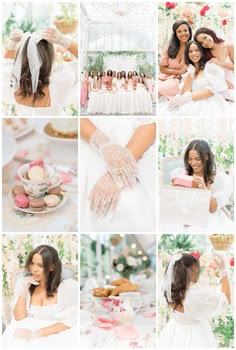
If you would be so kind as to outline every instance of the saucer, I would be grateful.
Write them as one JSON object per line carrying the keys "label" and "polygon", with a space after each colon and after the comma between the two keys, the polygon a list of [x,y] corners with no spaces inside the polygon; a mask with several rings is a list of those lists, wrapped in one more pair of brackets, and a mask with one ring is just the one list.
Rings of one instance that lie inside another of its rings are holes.
{"label": "saucer", "polygon": [[28,207],[29,208],[21,208],[15,205],[14,201],[14,197],[12,195],[12,191],[10,191],[8,197],[10,203],[15,209],[25,213],[32,214],[43,214],[52,212],[58,209],[63,206],[64,206],[68,199],[68,194],[60,196],[61,200],[59,204],[57,206],[53,207],[49,207],[45,206],[45,209],[37,212],[32,210]]}

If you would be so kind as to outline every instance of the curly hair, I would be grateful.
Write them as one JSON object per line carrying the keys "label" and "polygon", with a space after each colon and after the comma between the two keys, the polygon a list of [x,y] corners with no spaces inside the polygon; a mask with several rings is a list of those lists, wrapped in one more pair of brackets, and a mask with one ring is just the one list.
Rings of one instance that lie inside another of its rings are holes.
{"label": "curly hair", "polygon": [[[25,267],[30,273],[30,268],[33,258],[34,254],[40,254],[42,258],[43,262],[43,266],[44,272],[46,276],[46,293],[47,297],[52,297],[57,290],[62,280],[62,266],[60,258],[59,258],[57,250],[51,246],[47,245],[41,245],[37,247],[32,251],[31,251],[26,261]],[[30,294],[32,295],[36,287],[35,285],[31,285],[29,289]],[[52,263],[54,267],[52,272],[51,267]]]}
{"label": "curly hair", "polygon": [[[202,34],[206,34],[211,36],[214,42],[218,44],[224,42],[224,40],[218,37],[214,31],[210,29],[205,27],[201,27],[195,32],[194,37],[194,41],[198,41],[197,39],[198,35]],[[214,57],[212,53],[211,54],[211,49],[203,47],[203,53],[206,60],[207,61]]]}
{"label": "curly hair", "polygon": [[217,174],[216,173],[216,166],[214,158],[214,154],[212,152],[208,143],[204,140],[195,139],[197,140],[192,140],[187,147],[187,148],[184,155],[184,161],[185,167],[188,173],[188,175],[193,175],[193,168],[189,165],[188,160],[190,150],[194,150],[198,152],[199,156],[200,157],[204,167],[204,181],[207,186],[207,182],[213,183],[212,177]]}
{"label": "curly hair", "polygon": [[189,40],[191,40],[192,36],[192,29],[190,25],[187,21],[181,20],[174,23],[172,28],[173,32],[171,37],[168,49],[168,53],[169,57],[173,59],[174,58],[177,56],[180,46],[180,43],[177,37],[176,32],[179,26],[184,24],[188,27],[189,33]]}
{"label": "curly hair", "polygon": [[[180,260],[176,261],[174,265],[173,276],[173,280],[171,284],[171,297],[172,301],[171,303],[174,305],[174,309],[176,309],[180,306],[181,308],[183,305],[183,301],[185,298],[186,291],[188,290],[191,282],[192,275],[191,268],[195,265],[198,271],[198,273],[197,279],[198,279],[200,271],[200,267],[199,260],[194,256],[190,254],[184,253],[182,253],[182,257]],[[170,301],[168,301],[166,292],[165,291],[164,295],[168,304]],[[169,265],[168,264],[166,271],[167,273],[167,270]]]}
{"label": "curly hair", "polygon": [[189,57],[189,53],[191,45],[195,44],[198,48],[200,52],[201,56],[201,57],[198,63],[199,65],[197,69],[196,68],[196,73],[197,75],[200,70],[204,70],[207,61],[206,59],[203,52],[203,47],[196,41],[192,41],[188,42],[185,48],[184,54],[185,64],[187,65],[191,64],[194,65],[194,63]]}
{"label": "curly hair", "polygon": [[37,50],[42,62],[42,64],[40,68],[38,84],[36,92],[33,95],[32,89],[31,74],[27,54],[27,49],[30,38],[28,38],[25,43],[23,48],[22,55],[22,66],[21,71],[20,86],[19,91],[15,94],[24,98],[33,96],[33,105],[36,100],[40,100],[46,95],[43,91],[44,88],[49,85],[49,79],[52,69],[54,58],[54,49],[52,44],[45,40],[40,40],[37,45]]}

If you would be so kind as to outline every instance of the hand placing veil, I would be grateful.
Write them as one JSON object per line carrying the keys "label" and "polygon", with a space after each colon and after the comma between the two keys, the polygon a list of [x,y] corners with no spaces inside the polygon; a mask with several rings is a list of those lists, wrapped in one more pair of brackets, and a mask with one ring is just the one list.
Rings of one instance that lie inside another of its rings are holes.
{"label": "hand placing veil", "polygon": [[[32,116],[42,116],[65,115],[64,107],[70,104],[77,104],[77,89],[78,75],[77,68],[78,44],[69,37],[64,35],[54,28],[46,27],[40,31],[32,33],[23,33],[21,29],[16,29],[11,32],[4,56],[3,65],[3,102],[14,104],[17,115]],[[61,45],[64,49],[69,51],[74,59],[70,62],[60,65],[60,67],[56,67],[55,62],[55,52],[54,45]]]}

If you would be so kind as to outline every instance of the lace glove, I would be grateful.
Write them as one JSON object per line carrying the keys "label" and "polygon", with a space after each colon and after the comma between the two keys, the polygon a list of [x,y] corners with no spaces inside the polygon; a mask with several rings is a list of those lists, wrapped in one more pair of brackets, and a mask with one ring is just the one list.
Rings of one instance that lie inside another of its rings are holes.
{"label": "lace glove", "polygon": [[14,333],[14,337],[20,339],[31,339],[39,337],[39,333],[37,331],[33,331],[30,329],[24,328],[20,328],[22,329],[17,329]]}
{"label": "lace glove", "polygon": [[121,192],[121,188],[118,187],[109,173],[107,173],[101,177],[94,186],[89,196],[89,199],[91,203],[90,206],[90,210],[94,212],[97,216],[101,217],[105,217],[108,213],[108,212],[112,212],[114,213],[117,206],[118,200]]}
{"label": "lace glove", "polygon": [[23,31],[20,29],[13,29],[10,34],[9,40],[6,46],[6,49],[9,50],[16,50],[18,44],[22,38],[23,34]]}
{"label": "lace glove", "polygon": [[136,175],[138,172],[138,168],[137,163],[131,152],[127,149],[118,144],[111,143],[110,139],[104,134],[99,130],[97,129],[92,135],[90,139],[90,144],[96,148],[103,156],[109,172],[114,180],[118,187],[123,188],[129,188],[134,189],[136,182]]}
{"label": "lace glove", "polygon": [[221,274],[221,278],[225,277],[226,275],[227,277],[226,265],[225,267],[225,262],[222,256],[216,253],[214,253],[213,258],[213,259],[216,263],[217,264],[219,269],[220,269]]}
{"label": "lace glove", "polygon": [[179,96],[174,97],[168,104],[168,110],[170,110],[171,111],[179,108],[186,103],[191,102],[192,100],[192,94],[189,92],[188,92],[184,94]]}
{"label": "lace glove", "polygon": [[41,33],[40,33],[43,39],[48,41],[54,44],[59,44],[63,46],[67,49],[70,47],[72,40],[69,38],[65,36],[57,30],[53,28],[49,27],[44,27],[46,28],[42,29]]}
{"label": "lace glove", "polygon": [[25,276],[22,287],[20,294],[21,297],[25,299],[26,299],[26,295],[28,291],[30,286],[32,285],[30,284],[37,285],[40,283],[36,281],[31,277],[33,276],[27,276],[26,278]]}

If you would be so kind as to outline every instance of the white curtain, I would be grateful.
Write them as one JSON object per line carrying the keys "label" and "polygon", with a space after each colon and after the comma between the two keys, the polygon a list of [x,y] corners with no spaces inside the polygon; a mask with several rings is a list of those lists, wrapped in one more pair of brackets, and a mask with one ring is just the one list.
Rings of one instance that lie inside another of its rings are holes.
{"label": "white curtain", "polygon": [[135,71],[137,70],[136,55],[129,56],[125,55],[124,56],[116,55],[118,56],[112,55],[104,57],[104,70],[107,72],[108,69],[111,69],[113,71],[119,72],[123,70],[126,72],[131,71]]}

